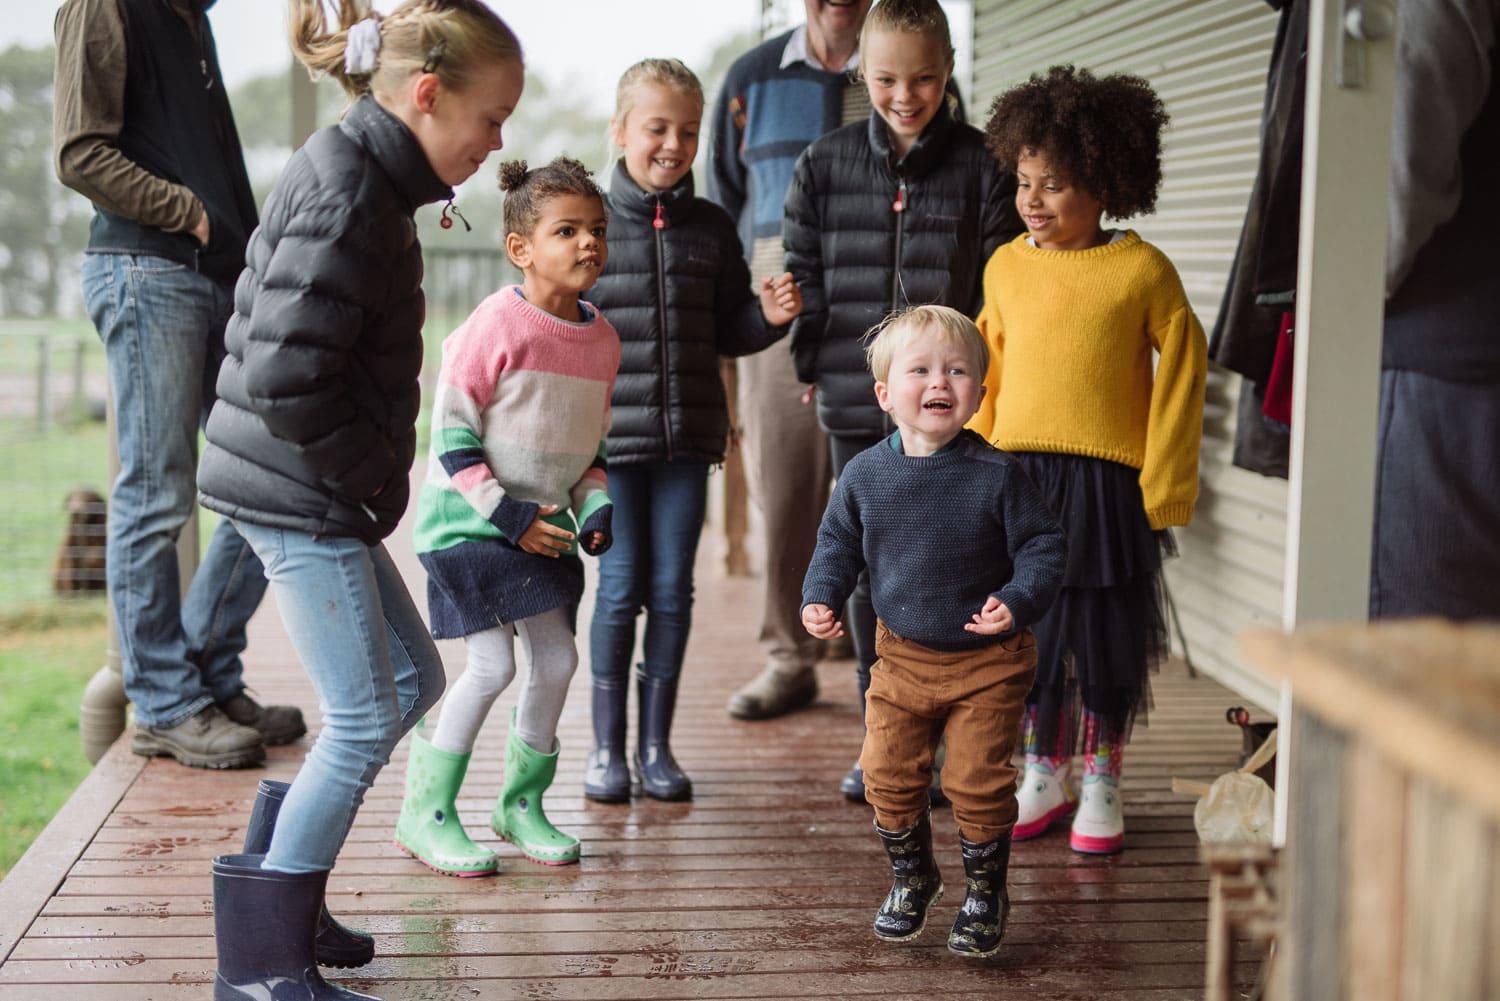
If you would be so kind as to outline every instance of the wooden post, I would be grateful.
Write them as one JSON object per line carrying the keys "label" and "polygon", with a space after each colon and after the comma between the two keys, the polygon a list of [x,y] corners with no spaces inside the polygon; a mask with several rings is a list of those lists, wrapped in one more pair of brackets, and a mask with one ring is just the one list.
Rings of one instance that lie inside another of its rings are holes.
{"label": "wooden post", "polygon": [[734,359],[723,359],[721,363],[721,374],[728,402],[730,426],[730,442],[723,465],[722,529],[724,540],[724,555],[723,572],[730,577],[746,577],[752,574],[745,542],[748,531],[748,489],[739,441],[739,426],[737,410],[737,369]]}

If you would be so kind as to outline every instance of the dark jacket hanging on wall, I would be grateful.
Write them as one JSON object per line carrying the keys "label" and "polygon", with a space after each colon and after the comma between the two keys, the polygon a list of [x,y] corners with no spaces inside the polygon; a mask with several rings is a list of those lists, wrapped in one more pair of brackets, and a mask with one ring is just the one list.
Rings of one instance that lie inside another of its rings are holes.
{"label": "dark jacket hanging on wall", "polygon": [[1276,354],[1282,311],[1292,311],[1296,280],[1308,27],[1307,0],[1266,0],[1280,15],[1270,63],[1263,113],[1259,165],[1219,315],[1210,336],[1210,360],[1242,376],[1233,463],[1265,475],[1287,476],[1288,429],[1262,416],[1264,388]]}

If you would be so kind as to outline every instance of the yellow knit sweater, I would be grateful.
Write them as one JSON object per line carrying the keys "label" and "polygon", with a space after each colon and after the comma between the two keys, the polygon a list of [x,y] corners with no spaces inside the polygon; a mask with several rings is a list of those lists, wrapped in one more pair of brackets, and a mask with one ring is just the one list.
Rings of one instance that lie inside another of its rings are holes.
{"label": "yellow knit sweater", "polygon": [[[1206,340],[1170,260],[1132,231],[1116,242],[1082,251],[1047,251],[1029,245],[1024,234],[995,252],[983,272],[984,305],[977,322],[992,351],[984,401],[969,426],[1004,450],[1056,452],[1101,458],[1138,468],[1147,518],[1154,529],[1189,523],[1198,494],[1198,455],[1202,429],[1206,366]],[[1153,380],[1153,350],[1160,354]]]}

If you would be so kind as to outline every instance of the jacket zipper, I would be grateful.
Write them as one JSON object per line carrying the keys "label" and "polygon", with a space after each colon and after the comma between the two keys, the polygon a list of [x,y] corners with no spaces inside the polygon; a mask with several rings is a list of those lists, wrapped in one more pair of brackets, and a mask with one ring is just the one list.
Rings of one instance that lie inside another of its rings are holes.
{"label": "jacket zipper", "polygon": [[657,263],[658,299],[658,337],[660,352],[660,369],[662,404],[662,416],[666,448],[666,461],[672,462],[675,451],[670,419],[667,331],[666,282],[665,277],[664,232],[666,223],[663,217],[663,203],[658,195],[656,202],[656,214],[652,224],[655,232]]}
{"label": "jacket zipper", "polygon": [[[894,256],[893,262],[890,312],[894,312],[900,308],[900,275],[905,214],[908,204],[906,179],[902,177],[899,181],[896,195],[891,207],[896,217],[895,221]],[[882,413],[882,423],[887,436],[894,430],[890,413]]]}
{"label": "jacket zipper", "polygon": [[907,183],[903,177],[899,182],[895,199],[891,207],[896,216],[896,227],[894,243],[894,254],[891,295],[891,312],[900,308],[900,273],[904,224],[904,215],[907,208]]}

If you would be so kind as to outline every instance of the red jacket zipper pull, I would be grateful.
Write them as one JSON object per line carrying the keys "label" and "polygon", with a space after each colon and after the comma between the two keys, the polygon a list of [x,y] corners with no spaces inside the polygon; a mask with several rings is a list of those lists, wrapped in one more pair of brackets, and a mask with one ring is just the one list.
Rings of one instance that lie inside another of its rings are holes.
{"label": "red jacket zipper pull", "polygon": [[666,224],[663,218],[663,203],[658,199],[656,206],[656,214],[652,224],[654,228],[659,230],[664,229]]}
{"label": "red jacket zipper pull", "polygon": [[898,188],[895,201],[892,206],[894,212],[901,213],[905,211],[905,182],[903,181]]}

